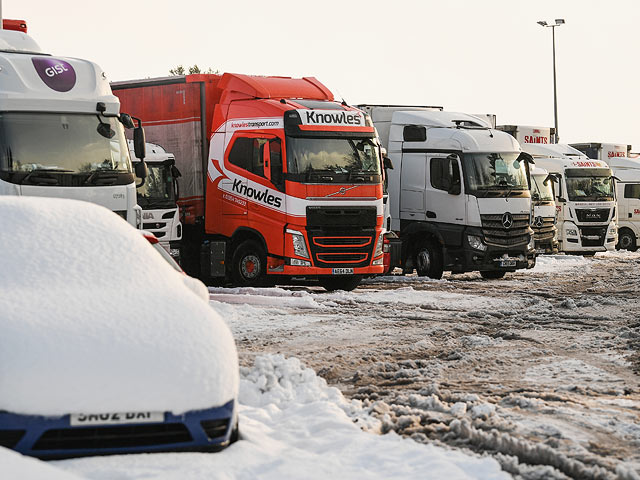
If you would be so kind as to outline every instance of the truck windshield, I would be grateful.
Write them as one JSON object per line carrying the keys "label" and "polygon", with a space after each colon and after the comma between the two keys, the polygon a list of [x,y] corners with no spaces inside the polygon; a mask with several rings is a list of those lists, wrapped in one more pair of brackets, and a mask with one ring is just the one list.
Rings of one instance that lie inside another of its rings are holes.
{"label": "truck windshield", "polygon": [[143,185],[137,189],[138,204],[143,208],[170,208],[175,207],[176,203],[174,184],[174,178],[173,178],[170,164],[147,162],[148,170],[148,175]]}
{"label": "truck windshield", "polygon": [[532,200],[539,202],[544,202],[553,201],[553,196],[552,183],[551,179],[547,180],[546,184],[544,183],[547,178],[547,175],[532,175],[531,178],[532,182],[531,187]]}
{"label": "truck windshield", "polygon": [[380,183],[380,174],[381,176],[379,149],[373,138],[310,138],[288,137],[286,150],[287,154],[287,168],[290,179],[302,182],[319,183],[348,183],[352,181],[359,183]]}
{"label": "truck windshield", "polygon": [[1,113],[0,118],[0,171],[7,172],[25,173],[25,179],[31,172],[70,173],[91,173],[103,171],[118,173],[132,173],[132,168],[123,128],[118,119],[113,117],[99,117],[93,114],[25,113]]}
{"label": "truck windshield", "polygon": [[483,153],[463,154],[465,176],[467,184],[467,189],[474,192],[496,190],[509,192],[512,191],[521,191],[528,190],[528,184],[523,161],[518,160],[519,153],[515,152],[511,153]]}
{"label": "truck windshield", "polygon": [[614,185],[611,170],[606,168],[595,168],[591,169],[582,168],[578,169],[565,169],[565,178],[567,189],[567,193],[570,201],[614,201]]}

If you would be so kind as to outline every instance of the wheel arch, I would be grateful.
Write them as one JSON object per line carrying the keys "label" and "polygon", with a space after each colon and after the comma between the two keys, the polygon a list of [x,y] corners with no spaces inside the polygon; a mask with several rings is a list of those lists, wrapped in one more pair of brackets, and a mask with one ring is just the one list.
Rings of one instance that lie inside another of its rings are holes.
{"label": "wheel arch", "polygon": [[268,254],[267,244],[266,241],[261,233],[254,229],[249,227],[239,227],[233,234],[231,238],[231,253],[232,255],[234,250],[242,243],[247,240],[253,240],[258,242],[261,246],[266,254]]}

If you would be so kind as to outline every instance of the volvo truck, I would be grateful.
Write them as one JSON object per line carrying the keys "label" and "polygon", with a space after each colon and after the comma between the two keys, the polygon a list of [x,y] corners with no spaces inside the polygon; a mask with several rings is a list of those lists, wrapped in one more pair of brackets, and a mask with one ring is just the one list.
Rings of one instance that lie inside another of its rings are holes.
{"label": "volvo truck", "polygon": [[[44,52],[32,37],[18,27],[13,30],[0,30],[0,194],[71,198],[97,203],[114,211],[135,227],[141,227],[141,211],[136,202],[135,176],[123,127],[134,128],[134,120],[128,115],[119,113],[120,102],[112,93],[104,71],[91,61],[50,55]],[[144,159],[144,135],[139,122],[134,135],[140,159]],[[140,161],[135,167],[141,177],[145,178],[145,163]]]}
{"label": "volvo truck", "polygon": [[479,271],[484,278],[497,279],[518,269],[531,268],[535,265],[534,236],[531,228],[532,208],[526,166],[530,156],[523,153],[513,137],[497,130],[481,118],[461,113],[448,112],[436,107],[391,106],[385,105],[359,105],[370,115],[393,164],[393,170],[389,170],[389,196],[391,216],[391,228],[402,240],[402,264],[405,274],[415,269],[420,277],[441,278],[443,271],[460,272]]}
{"label": "volvo truck", "polygon": [[[536,166],[547,170],[553,179],[556,207],[559,249],[568,254],[593,255],[597,252],[614,250],[617,242],[617,214],[614,181],[612,171],[606,163],[599,160],[591,159],[578,150],[566,144],[550,144],[550,138],[548,142],[522,143],[522,149],[532,155]],[[514,131],[512,126],[498,126],[508,131]],[[551,131],[541,127],[540,131]]]}
{"label": "volvo truck", "polygon": [[623,144],[589,143],[571,145],[592,158],[596,158],[605,161],[611,168],[616,181],[616,189],[618,209],[618,243],[615,248],[636,251],[640,243],[640,159],[630,157],[631,145]]}
{"label": "volvo truck", "polygon": [[383,247],[383,177],[381,151],[371,121],[363,112],[342,102],[336,102],[331,92],[315,78],[263,77],[226,73],[222,75],[200,74],[111,83],[123,106],[145,122],[148,139],[174,153],[181,173],[179,202],[183,224],[182,265],[187,272],[211,284],[228,280],[238,285],[257,285],[265,281],[280,282],[293,278],[318,280],[326,289],[354,289],[363,277],[382,273],[384,268]]}
{"label": "volvo truck", "polygon": [[[141,181],[137,189],[137,201],[142,210],[142,230],[152,232],[159,241],[160,245],[170,254],[173,259],[179,263],[180,253],[180,243],[182,236],[182,224],[179,217],[179,211],[177,203],[179,196],[178,178],[182,175],[175,164],[175,158],[173,154],[165,151],[161,146],[148,142],[145,147],[146,153],[145,160],[148,168],[148,172],[145,183]],[[129,139],[129,147],[132,158],[136,158],[133,141]]]}

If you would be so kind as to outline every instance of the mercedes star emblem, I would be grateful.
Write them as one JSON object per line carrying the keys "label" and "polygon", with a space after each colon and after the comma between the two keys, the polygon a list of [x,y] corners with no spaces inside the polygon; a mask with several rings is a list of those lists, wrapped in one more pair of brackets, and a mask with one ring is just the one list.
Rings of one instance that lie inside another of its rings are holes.
{"label": "mercedes star emblem", "polygon": [[502,219],[502,224],[505,229],[508,229],[512,227],[513,223],[513,218],[511,212],[507,212],[503,214]]}
{"label": "mercedes star emblem", "polygon": [[539,216],[536,216],[534,220],[534,226],[538,228],[540,228],[543,226],[544,222],[544,221],[543,217]]}

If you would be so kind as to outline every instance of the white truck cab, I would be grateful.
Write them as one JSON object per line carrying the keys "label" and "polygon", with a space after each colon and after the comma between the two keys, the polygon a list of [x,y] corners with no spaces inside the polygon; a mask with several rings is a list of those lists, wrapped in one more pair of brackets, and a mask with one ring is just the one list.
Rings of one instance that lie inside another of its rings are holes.
{"label": "white truck cab", "polygon": [[589,143],[571,145],[592,158],[596,158],[607,163],[611,169],[616,181],[616,189],[618,208],[618,243],[616,248],[636,251],[640,243],[640,159],[629,157],[631,145],[623,144]]}
{"label": "white truck cab", "polygon": [[532,228],[534,233],[536,253],[541,254],[553,254],[558,252],[556,208],[553,187],[553,178],[546,169],[536,166],[530,170],[530,188],[534,210]]}
{"label": "white truck cab", "polygon": [[[135,177],[122,124],[130,128],[134,126],[130,116],[119,114],[119,100],[112,93],[105,74],[99,66],[87,60],[47,55],[31,37],[20,31],[0,30],[0,194],[71,198],[99,204],[117,213],[138,229],[142,224],[141,210],[136,203]],[[139,168],[140,173],[144,176],[144,168]]]}
{"label": "white truck cab", "polygon": [[[146,178],[137,189],[138,203],[142,209],[143,229],[152,232],[158,239],[161,246],[178,262],[180,257],[180,241],[182,237],[182,225],[180,221],[178,204],[179,194],[178,179],[181,175],[175,164],[175,157],[158,144],[146,143],[146,155],[145,159],[148,169],[148,173]],[[133,141],[129,140],[129,147],[132,158],[135,158],[135,154]]]}
{"label": "white truck cab", "polygon": [[554,176],[558,230],[559,249],[567,253],[591,255],[597,252],[614,250],[618,237],[616,223],[617,217],[615,191],[612,171],[605,162],[591,159],[569,145],[561,144],[526,144],[522,147],[533,156],[536,166],[544,168]]}
{"label": "white truck cab", "polygon": [[509,135],[493,129],[491,125],[480,118],[465,114],[442,111],[440,107],[419,107],[359,105],[370,115],[393,164],[393,170],[389,170],[389,199],[391,215],[391,229],[402,238],[402,262],[405,273],[416,269],[419,275],[440,278],[444,270],[454,272],[480,271],[484,278],[501,278],[507,272],[533,267],[535,263],[533,232],[530,227],[532,210],[525,163],[527,155],[522,155],[517,141]]}

